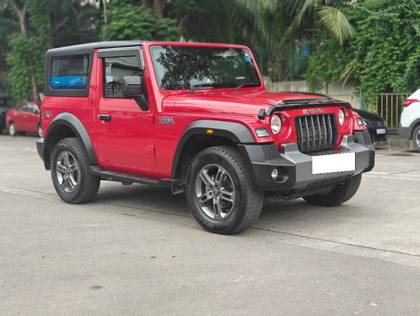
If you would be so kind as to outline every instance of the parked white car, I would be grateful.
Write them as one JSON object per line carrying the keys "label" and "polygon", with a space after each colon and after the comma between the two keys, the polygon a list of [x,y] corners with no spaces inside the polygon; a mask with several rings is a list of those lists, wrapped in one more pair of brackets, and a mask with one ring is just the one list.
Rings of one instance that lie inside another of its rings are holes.
{"label": "parked white car", "polygon": [[403,104],[404,108],[401,116],[400,131],[400,135],[405,138],[411,140],[416,151],[420,152],[420,88],[408,98]]}

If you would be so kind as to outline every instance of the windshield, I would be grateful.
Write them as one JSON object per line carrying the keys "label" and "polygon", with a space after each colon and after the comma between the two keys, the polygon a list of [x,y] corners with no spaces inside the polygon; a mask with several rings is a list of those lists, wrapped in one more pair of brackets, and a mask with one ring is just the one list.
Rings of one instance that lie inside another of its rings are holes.
{"label": "windshield", "polygon": [[157,46],[151,46],[151,53],[158,83],[161,89],[172,90],[219,88],[252,87],[256,87],[261,85],[258,75],[251,57],[245,49],[202,47]]}

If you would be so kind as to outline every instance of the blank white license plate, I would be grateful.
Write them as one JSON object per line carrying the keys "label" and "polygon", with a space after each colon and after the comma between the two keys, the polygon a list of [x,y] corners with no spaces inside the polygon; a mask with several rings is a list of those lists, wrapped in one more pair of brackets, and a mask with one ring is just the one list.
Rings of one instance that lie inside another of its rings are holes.
{"label": "blank white license plate", "polygon": [[378,135],[382,135],[386,134],[386,129],[377,129],[376,131]]}
{"label": "blank white license plate", "polygon": [[312,156],[312,174],[314,175],[318,174],[322,174],[342,172],[355,171],[355,153],[344,153],[342,154],[337,154],[317,156]]}

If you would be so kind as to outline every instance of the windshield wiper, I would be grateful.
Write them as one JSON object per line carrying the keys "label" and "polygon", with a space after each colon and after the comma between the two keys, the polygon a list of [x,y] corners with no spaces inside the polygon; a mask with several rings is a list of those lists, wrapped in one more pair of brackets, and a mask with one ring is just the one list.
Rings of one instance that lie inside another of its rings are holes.
{"label": "windshield wiper", "polygon": [[259,85],[255,83],[240,83],[242,84],[238,84],[235,88],[235,91],[239,90],[244,87],[256,87]]}
{"label": "windshield wiper", "polygon": [[213,89],[215,88],[215,84],[207,83],[203,84],[197,84],[192,86],[191,89],[191,94],[198,90],[204,90]]}

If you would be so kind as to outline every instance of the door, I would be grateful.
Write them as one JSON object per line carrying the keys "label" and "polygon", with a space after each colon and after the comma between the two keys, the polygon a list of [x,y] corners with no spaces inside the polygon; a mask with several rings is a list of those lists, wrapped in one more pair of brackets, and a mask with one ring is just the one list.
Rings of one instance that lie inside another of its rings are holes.
{"label": "door", "polygon": [[[102,74],[102,95],[98,98],[96,146],[98,156],[110,166],[118,170],[122,167],[126,167],[130,170],[135,169],[155,169],[153,114],[150,109],[145,111],[141,109],[138,102],[135,98],[126,97],[123,92],[123,82],[125,77],[143,76],[139,52],[139,48],[135,49],[131,48],[131,50],[107,50],[106,53],[99,54],[103,69]],[[147,93],[143,91],[145,98]]]}
{"label": "door", "polygon": [[26,131],[27,129],[27,114],[28,108],[27,104],[21,104],[16,107],[13,120],[16,130],[21,131]]}
{"label": "door", "polygon": [[40,111],[37,105],[35,104],[29,104],[25,125],[26,124],[28,133],[29,132],[37,132],[40,116]]}

